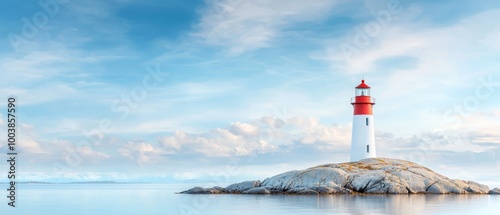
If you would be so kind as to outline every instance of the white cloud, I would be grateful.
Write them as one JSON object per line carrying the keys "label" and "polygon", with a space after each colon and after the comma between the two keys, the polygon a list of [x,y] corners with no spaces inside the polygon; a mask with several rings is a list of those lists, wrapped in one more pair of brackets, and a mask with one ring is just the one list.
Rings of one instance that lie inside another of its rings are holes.
{"label": "white cloud", "polygon": [[61,66],[59,64],[66,62],[68,58],[62,53],[56,53],[48,51],[35,51],[25,55],[21,57],[15,56],[5,58],[0,60],[1,64],[1,69],[6,72],[8,78],[19,78],[19,81],[23,80],[44,79],[61,73],[65,71],[62,67],[51,67],[55,65]]}
{"label": "white cloud", "polygon": [[317,149],[340,150],[346,150],[350,141],[350,126],[324,125],[320,124],[318,119],[314,118],[302,118],[296,117],[285,119],[281,119],[267,116],[257,120],[245,123],[239,122],[232,123],[228,128],[216,128],[207,133],[200,133],[200,134],[177,131],[172,135],[160,138],[161,145],[165,150],[171,154],[197,153],[209,157],[249,156],[257,153],[261,153],[281,152],[280,146],[287,148],[292,145],[308,145],[312,148]]}
{"label": "white cloud", "polygon": [[349,148],[351,139],[351,126],[341,126],[333,125],[329,126],[323,125],[319,125],[309,130],[305,130],[303,136],[299,141],[300,142],[306,144],[312,144],[319,145],[318,147],[331,150],[338,150],[340,149],[345,150]]}
{"label": "white cloud", "polygon": [[88,157],[91,159],[106,159],[110,157],[109,155],[101,152],[96,151],[93,149],[87,146],[82,146],[84,147],[80,147],[76,150],[78,150],[78,152],[81,156]]}
{"label": "white cloud", "polygon": [[87,53],[75,50],[69,50],[66,48],[61,48],[61,44],[56,45],[48,40],[43,47],[48,50],[38,51],[34,51],[24,54],[12,54],[0,56],[0,68],[2,71],[2,77],[0,90],[0,94],[17,96],[23,104],[35,104],[67,98],[72,98],[81,97],[79,88],[86,87],[81,85],[81,81],[77,84],[73,85],[73,78],[88,78],[88,72],[83,70],[81,66]]}
{"label": "white cloud", "polygon": [[254,136],[258,134],[259,130],[260,129],[256,126],[250,124],[237,122],[232,124],[230,129],[233,134],[245,136]]}
{"label": "white cloud", "polygon": [[[383,73],[389,74],[380,79],[388,92],[404,95],[409,90],[422,89],[427,88],[436,81],[442,81],[451,85],[463,84],[469,79],[472,73],[491,73],[495,70],[483,71],[471,71],[469,65],[478,62],[482,62],[480,58],[488,58],[495,55],[499,48],[496,35],[500,35],[500,30],[495,21],[500,18],[500,10],[491,10],[467,17],[451,25],[442,27],[424,26],[415,26],[410,23],[393,22],[389,24],[387,28],[382,28],[381,33],[375,37],[371,38],[370,44],[364,48],[360,48],[358,53],[353,53],[348,61],[339,46],[346,43],[352,44],[353,35],[349,34],[344,38],[334,40],[333,45],[327,48],[327,53],[324,59],[329,60],[335,68],[354,74],[366,73],[379,78],[380,69],[377,64],[382,60],[386,60],[395,57],[405,57],[414,59],[415,65],[408,68],[399,68],[392,72],[385,65]],[[490,61],[488,65],[483,63],[482,67],[493,68],[488,66],[497,65]],[[401,87],[410,81],[412,82],[412,88]],[[428,81],[429,77],[433,77],[433,81]]]}
{"label": "white cloud", "polygon": [[49,84],[44,84],[33,87],[29,89],[20,87],[9,87],[0,89],[0,94],[7,95],[12,95],[18,97],[18,102],[24,105],[28,105],[41,103],[51,101],[62,99],[72,98],[80,93],[76,90],[71,84],[54,82]]}
{"label": "white cloud", "polygon": [[[15,149],[22,153],[37,154],[45,153],[48,152],[44,150],[41,145],[39,141],[37,140],[38,138],[34,133],[34,129],[33,125],[22,123],[18,123],[17,125],[16,138],[16,142]],[[1,137],[0,140],[3,143],[0,143],[0,148],[2,148],[5,142],[4,137]],[[2,120],[2,116],[0,114],[0,127],[3,128]],[[8,150],[6,146],[4,150]],[[7,144],[4,145],[7,146]]]}
{"label": "white cloud", "polygon": [[196,179],[200,177],[200,176],[201,175],[190,172],[178,172],[180,173],[175,173],[173,174],[173,178],[177,179],[178,180],[185,180]]}
{"label": "white cloud", "polygon": [[[341,71],[361,79],[361,74],[365,74],[370,86],[375,87],[372,92],[377,99],[376,114],[378,119],[385,117],[384,121],[377,120],[386,130],[390,130],[400,134],[408,135],[434,129],[445,125],[443,118],[448,117],[439,109],[454,110],[454,104],[462,104],[466,102],[470,102],[469,98],[477,99],[475,90],[483,83],[480,79],[491,79],[493,83],[490,87],[496,87],[494,94],[498,92],[499,83],[496,76],[498,72],[499,62],[494,60],[500,50],[496,43],[500,29],[494,20],[500,19],[500,10],[496,9],[475,14],[446,25],[435,25],[427,23],[401,21],[414,14],[401,14],[401,17],[393,17],[393,21],[376,36],[366,48],[360,49],[359,53],[353,54],[350,61],[346,61],[343,54],[340,50],[339,45],[352,39],[352,35],[346,35],[347,38],[333,39],[327,49],[326,59],[336,71]],[[493,93],[487,100],[478,99],[478,107],[474,111],[495,109],[493,104],[499,104]],[[481,93],[493,91],[483,88]],[[398,65],[406,60],[409,65]],[[402,118],[411,123],[400,123]],[[484,127],[477,123],[477,127]]]}
{"label": "white cloud", "polygon": [[52,172],[43,172],[34,171],[30,172],[20,172],[21,177],[23,181],[29,181],[52,182],[60,182],[64,183],[69,182],[101,181],[131,182],[142,182],[147,181],[151,179],[159,179],[158,182],[163,182],[171,177],[171,175],[166,173],[154,174],[129,174],[121,172],[92,171],[76,172],[78,171]]}
{"label": "white cloud", "polygon": [[173,151],[182,149],[181,148],[181,146],[187,139],[187,134],[184,132],[179,131],[175,131],[174,135],[161,138],[161,142],[163,147],[166,149],[167,153],[173,153]]}
{"label": "white cloud", "polygon": [[[341,162],[348,158],[351,130],[351,125],[325,125],[316,118],[310,117],[292,117],[285,119],[267,116],[257,120],[231,123],[227,128],[218,128],[202,133],[191,133],[178,131],[173,134],[159,138],[159,145],[152,144],[141,140],[128,142],[122,145],[118,143],[92,149],[87,147],[75,148],[85,162],[90,161],[96,164],[115,162],[118,168],[127,163],[122,161],[129,160],[143,167],[160,168],[165,171],[176,171],[180,168],[188,168],[171,177],[178,180],[186,180],[206,177],[201,174],[199,169],[192,173],[186,172],[200,167],[193,167],[192,162],[203,161],[201,165],[217,169],[218,165],[223,165],[234,159],[243,159],[242,165],[258,165],[265,164],[269,167],[274,165],[287,164],[289,168],[297,168],[294,164],[300,163],[301,168],[326,162]],[[500,136],[500,132],[493,130],[482,130],[473,126],[466,129],[472,132],[462,133],[458,130],[451,129],[427,132],[407,137],[399,137],[389,132],[377,131],[376,138],[378,155],[382,157],[389,157],[415,161],[451,177],[460,177],[461,175],[450,171],[461,166],[475,165],[489,161],[500,164],[500,145],[491,139],[495,140]],[[40,143],[30,140],[23,143],[24,147],[34,153],[38,150],[42,150],[54,157],[63,157],[68,152],[64,149],[75,145],[70,142],[58,140]],[[96,176],[74,173],[74,175],[64,175],[65,180],[96,180],[113,177],[100,174]],[[255,171],[263,167],[248,168],[248,174],[259,174]],[[266,174],[275,174],[289,169],[276,169]],[[484,118],[498,113],[481,113]],[[30,159],[37,160],[39,154],[32,154]],[[26,131],[35,129],[29,125],[25,125]],[[482,175],[488,176],[488,171],[481,169]],[[484,126],[495,126],[493,122]],[[123,176],[123,180],[131,177]],[[466,120],[463,125],[469,125]],[[36,137],[31,133],[29,137]],[[183,164],[188,161],[190,165]],[[54,176],[49,178],[54,181]]]}
{"label": "white cloud", "polygon": [[165,153],[163,150],[143,141],[131,141],[118,148],[117,152],[122,156],[129,159],[134,161],[138,164],[141,165],[150,163],[154,163],[159,161],[160,155]]}
{"label": "white cloud", "polygon": [[17,144],[17,150],[24,153],[44,153],[44,149],[43,151],[39,143],[31,139],[25,139],[27,140],[19,141]]}
{"label": "white cloud", "polygon": [[252,50],[270,46],[270,42],[281,35],[283,30],[288,26],[294,22],[303,22],[313,20],[325,15],[338,1],[323,0],[306,2],[298,0],[260,0],[254,1],[232,0],[211,0],[207,9],[203,11],[201,20],[196,27],[196,32],[192,35],[208,44],[212,45],[221,46],[228,49],[230,53],[237,54]]}
{"label": "white cloud", "polygon": [[261,118],[261,121],[265,123],[272,128],[280,128],[284,126],[285,124],[285,123],[282,119],[266,116]]}
{"label": "white cloud", "polygon": [[[249,165],[255,165],[264,164],[268,167],[273,167],[282,163],[290,165],[286,168],[298,168],[293,165],[300,159],[300,164],[315,165],[324,162],[342,162],[347,159],[351,140],[351,125],[324,125],[318,119],[311,117],[293,117],[282,119],[267,116],[255,121],[233,123],[226,128],[218,128],[206,133],[196,133],[178,132],[160,139],[161,147],[170,153],[166,156],[178,156],[211,163],[213,167],[225,161],[240,158]],[[463,128],[459,130],[451,129],[429,131],[407,137],[396,136],[392,133],[377,130],[376,139],[378,156],[403,159],[417,162],[445,175],[455,178],[474,180],[485,183],[491,172],[491,168],[499,168],[499,166],[488,168],[476,169],[481,176],[473,175],[464,175],[453,170],[480,164],[485,165],[490,161],[492,165],[500,164],[500,145],[495,141],[500,135],[499,131],[489,130],[484,132],[479,128],[472,126],[467,129]],[[230,129],[236,125],[243,125],[258,128],[258,133],[252,136],[247,133],[235,133]],[[258,174],[259,166],[248,168],[248,174]],[[282,169],[274,169],[271,174],[277,174]],[[281,122],[279,127],[274,126],[275,122]],[[462,133],[463,129],[475,131]],[[197,176],[189,175],[193,177],[202,178],[201,174]],[[486,127],[495,125],[486,123]],[[259,159],[249,159],[255,156]]]}

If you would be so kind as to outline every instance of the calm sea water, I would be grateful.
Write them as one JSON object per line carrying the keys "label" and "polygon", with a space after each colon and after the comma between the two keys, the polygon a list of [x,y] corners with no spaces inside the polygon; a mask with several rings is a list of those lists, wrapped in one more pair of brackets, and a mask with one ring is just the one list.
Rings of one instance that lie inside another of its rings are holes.
{"label": "calm sea water", "polygon": [[212,215],[231,214],[243,215],[266,214],[403,214],[500,214],[500,196],[482,195],[401,195],[360,196],[342,195],[314,196],[272,195],[182,195],[173,193],[193,187],[193,185],[135,184],[93,184],[75,185],[19,185],[17,196],[17,208],[7,207],[5,198],[1,201],[0,214],[53,215],[81,214],[90,215],[112,215],[163,214],[167,215],[186,214]]}

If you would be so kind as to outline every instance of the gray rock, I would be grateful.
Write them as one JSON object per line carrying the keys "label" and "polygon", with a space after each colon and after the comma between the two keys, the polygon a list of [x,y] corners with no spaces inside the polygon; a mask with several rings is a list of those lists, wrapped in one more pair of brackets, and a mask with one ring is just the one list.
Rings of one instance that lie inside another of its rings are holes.
{"label": "gray rock", "polygon": [[341,192],[339,193],[346,194],[352,194],[353,192],[353,191],[346,188],[342,188]]}
{"label": "gray rock", "polygon": [[489,187],[485,185],[477,183],[478,182],[470,181],[466,181],[466,184],[469,186],[465,189],[469,192],[467,193],[476,193],[487,194],[489,189]]}
{"label": "gray rock", "polygon": [[311,187],[310,189],[317,192],[317,193],[322,194],[331,194],[335,192],[336,191],[332,188],[324,186],[320,186],[318,187]]}
{"label": "gray rock", "polygon": [[[442,175],[436,173],[429,169],[409,161],[393,159],[377,158],[367,159],[356,162],[323,165],[299,171],[292,171],[275,176],[267,179],[262,182],[263,186],[271,186],[276,189],[284,190],[288,193],[298,193],[294,188],[311,188],[324,186],[329,187],[340,187],[348,190],[337,189],[335,193],[352,193],[383,194],[387,193],[392,194],[423,194],[427,193],[432,194],[466,194],[470,193],[477,194],[484,194],[489,192],[488,187],[475,182],[450,179]],[[317,190],[318,194],[326,192],[321,190]]]}
{"label": "gray rock", "polygon": [[444,194],[448,192],[444,189],[444,187],[439,184],[435,183],[436,184],[433,184],[427,188],[426,193],[433,194]]}
{"label": "gray rock", "polygon": [[286,193],[289,194],[298,194],[298,193],[303,191],[310,188],[305,187],[294,187],[292,188],[287,190]]}
{"label": "gray rock", "polygon": [[248,181],[232,184],[222,190],[225,192],[228,193],[242,193],[245,191],[255,187],[259,187],[261,186],[261,182],[258,180],[254,180],[256,181]]}
{"label": "gray rock", "polygon": [[500,188],[495,188],[491,190],[490,189],[489,194],[497,195],[500,195]]}
{"label": "gray rock", "polygon": [[220,191],[223,191],[224,188],[219,186],[215,186],[212,188]]}
{"label": "gray rock", "polygon": [[296,170],[287,172],[268,178],[263,181],[249,181],[233,184],[223,189],[215,188],[205,189],[197,187],[181,193],[264,193],[279,194],[283,193],[290,194],[312,195],[325,194],[335,194],[339,193],[346,194],[354,193],[375,194],[483,194],[500,192],[497,188],[490,191],[488,186],[470,181],[458,180],[450,179],[442,175],[438,174],[427,168],[412,162],[397,159],[377,158],[372,158],[354,162],[321,165],[303,170]]}
{"label": "gray rock", "polygon": [[271,192],[267,189],[265,188],[267,187],[256,187],[249,189],[241,193],[246,194],[271,194]]}
{"label": "gray rock", "polygon": [[[306,195],[319,195],[319,192],[317,190],[313,190],[314,188],[302,187],[296,187],[292,189],[291,189],[286,192],[288,194]],[[318,187],[314,187],[316,188],[320,188]]]}
{"label": "gray rock", "polygon": [[222,194],[223,192],[214,188],[209,188],[195,187],[185,191],[181,192],[181,194]]}
{"label": "gray rock", "polygon": [[201,194],[205,192],[205,188],[199,187],[194,187],[190,189],[185,191],[179,192],[182,194]]}
{"label": "gray rock", "polygon": [[222,190],[215,187],[213,188],[211,188],[207,189],[209,195],[210,194],[223,194],[224,192]]}
{"label": "gray rock", "polygon": [[320,194],[316,191],[310,189],[307,189],[303,190],[295,194],[304,195],[318,195]]}

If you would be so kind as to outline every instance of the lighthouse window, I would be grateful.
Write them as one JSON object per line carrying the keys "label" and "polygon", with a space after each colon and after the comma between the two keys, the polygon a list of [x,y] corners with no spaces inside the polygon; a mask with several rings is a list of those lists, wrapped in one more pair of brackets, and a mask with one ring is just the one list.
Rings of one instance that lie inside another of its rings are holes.
{"label": "lighthouse window", "polygon": [[367,153],[369,153],[369,145],[367,145]]}
{"label": "lighthouse window", "polygon": [[370,96],[370,89],[368,88],[356,88],[355,91],[356,96]]}
{"label": "lighthouse window", "polygon": [[369,120],[370,119],[366,118],[366,126],[369,126]]}

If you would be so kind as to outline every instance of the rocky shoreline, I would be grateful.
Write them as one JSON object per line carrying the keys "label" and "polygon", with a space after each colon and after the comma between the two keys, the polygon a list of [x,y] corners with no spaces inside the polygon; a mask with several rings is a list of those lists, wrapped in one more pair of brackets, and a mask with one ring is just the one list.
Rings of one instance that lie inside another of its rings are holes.
{"label": "rocky shoreline", "polygon": [[427,168],[412,162],[397,159],[379,158],[372,158],[354,162],[321,165],[303,170],[296,170],[283,173],[266,179],[262,182],[258,180],[241,182],[230,185],[224,188],[218,186],[210,188],[195,187],[179,193],[182,194],[286,194],[309,195],[346,194],[500,194],[500,187],[490,190],[488,186],[471,181],[450,179],[442,175],[438,174]]}

